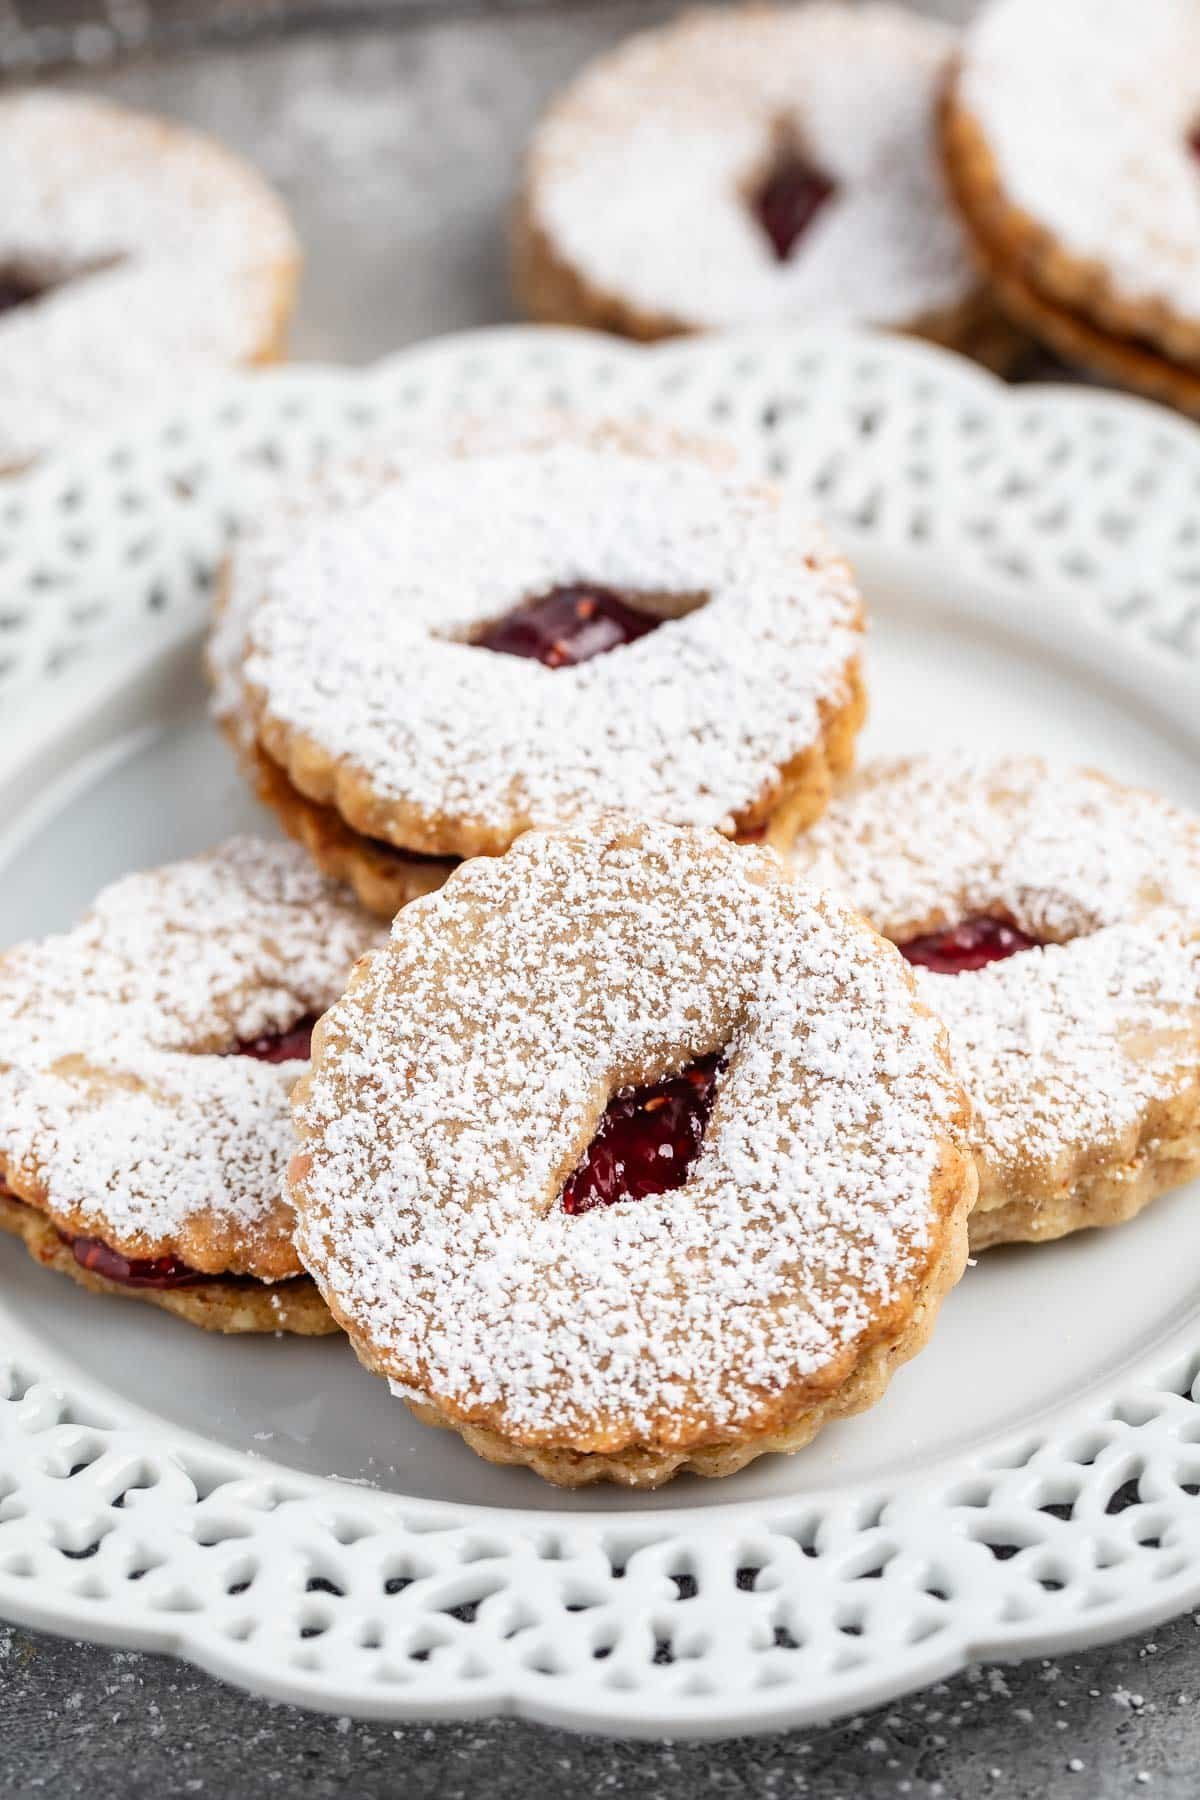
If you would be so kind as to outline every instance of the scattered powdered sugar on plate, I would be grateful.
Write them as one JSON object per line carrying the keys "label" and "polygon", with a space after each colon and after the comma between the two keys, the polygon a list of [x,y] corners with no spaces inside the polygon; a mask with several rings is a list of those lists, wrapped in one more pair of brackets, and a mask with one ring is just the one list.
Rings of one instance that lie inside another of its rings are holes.
{"label": "scattered powdered sugar on plate", "polygon": [[[822,740],[822,709],[848,698],[847,676],[860,644],[861,606],[852,578],[817,526],[793,513],[772,489],[747,485],[687,458],[651,459],[570,444],[543,451],[431,460],[368,504],[315,524],[290,557],[275,566],[247,627],[243,677],[257,722],[302,735],[327,758],[366,779],[377,800],[510,836],[529,822],[551,824],[605,804],[729,830],[735,815],[778,793],[780,768]],[[571,582],[598,583],[672,617],[636,643],[566,670],[492,653],[459,640],[527,599]]]}
{"label": "scattered powdered sugar on plate", "polygon": [[[623,1445],[631,1435],[670,1445],[748,1427],[862,1343],[883,1308],[915,1304],[943,1229],[931,1189],[965,1126],[961,1094],[947,1070],[940,1027],[916,1006],[905,967],[837,906],[789,881],[772,854],[609,815],[576,835],[528,834],[504,857],[466,863],[439,893],[406,908],[325,1023],[296,1112],[310,1170],[295,1186],[301,1255],[372,1366],[401,1385],[525,1441]],[[569,1217],[556,1202],[614,1090],[658,1078],[722,1047],[728,1056],[699,1158],[678,1190]]]}
{"label": "scattered powdered sugar on plate", "polygon": [[[905,324],[964,301],[976,286],[962,234],[944,191],[934,140],[936,95],[955,41],[948,28],[892,7],[817,5],[794,9],[749,8],[727,14],[694,12],[663,30],[637,35],[584,73],[549,112],[533,139],[526,190],[532,217],[557,254],[593,285],[647,312],[704,328],[789,320],[854,319]],[[798,141],[810,161],[838,185],[788,259],[780,263],[746,196],[770,163],[781,132]]]}
{"label": "scattered powdered sugar on plate", "polygon": [[[279,1190],[292,1142],[287,1100],[302,1063],[271,1064],[224,1054],[238,1042],[284,1030],[336,999],[356,956],[379,937],[379,929],[292,847],[239,837],[208,855],[127,877],[104,890],[73,931],[18,946],[0,956],[0,1158],[10,1185],[43,1200],[48,1211],[138,1254],[178,1253],[195,1266],[284,1273],[295,1267]],[[283,1255],[289,1269],[269,1269]]]}
{"label": "scattered powdered sugar on plate", "polygon": [[921,993],[948,1025],[956,1064],[976,1105],[976,1139],[996,1166],[1055,1165],[1078,1145],[1118,1149],[1152,1102],[1169,1100],[1200,1080],[1200,820],[1150,793],[1123,787],[1090,770],[1056,770],[1035,757],[987,762],[964,755],[913,759],[865,768],[841,793],[822,820],[793,848],[793,860],[807,880],[838,893],[898,943],[979,915],[1001,916],[1044,944],[980,970],[952,976],[917,970]]}
{"label": "scattered powdered sugar on plate", "polygon": [[0,270],[51,283],[47,293],[0,316],[0,469],[17,466],[53,448],[70,433],[105,422],[169,384],[171,388],[270,352],[287,308],[298,248],[280,203],[256,174],[215,143],[176,126],[76,95],[29,91],[0,99]]}
{"label": "scattered powdered sugar on plate", "polygon": [[985,134],[1007,199],[1076,256],[1097,264],[1120,294],[1137,302],[1159,301],[1193,318],[1200,317],[1200,176],[1187,139],[1200,121],[1200,9],[1190,0],[1053,0],[1001,0],[985,9],[966,39],[958,98]]}

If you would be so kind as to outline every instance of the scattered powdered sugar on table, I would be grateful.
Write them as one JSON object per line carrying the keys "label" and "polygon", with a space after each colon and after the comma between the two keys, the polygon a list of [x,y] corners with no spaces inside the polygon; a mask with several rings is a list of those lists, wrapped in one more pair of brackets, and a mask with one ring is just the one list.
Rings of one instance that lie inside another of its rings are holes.
{"label": "scattered powdered sugar on table", "polygon": [[272,347],[299,251],[281,205],[255,174],[216,144],[178,127],[74,95],[32,91],[0,99],[0,270],[62,285],[0,317],[0,469],[30,461],[83,427],[103,424],[154,394],[262,355]]}
{"label": "scattered powdered sugar on table", "polygon": [[[907,323],[963,301],[976,286],[962,235],[944,191],[935,145],[935,98],[955,41],[949,29],[896,8],[811,5],[797,10],[743,9],[727,15],[692,13],[665,29],[636,36],[586,71],[547,114],[532,143],[526,192],[534,220],[559,255],[591,284],[649,313],[704,327],[789,320],[852,319]],[[782,129],[837,187],[786,261],[780,263],[746,196],[769,166]]]}
{"label": "scattered powdered sugar on table", "polygon": [[[961,1096],[946,1067],[939,1026],[916,1008],[905,968],[837,907],[786,880],[775,857],[715,837],[606,817],[578,835],[527,835],[504,857],[465,864],[438,894],[407,908],[328,1020],[297,1117],[313,1166],[296,1193],[301,1256],[376,1364],[405,1389],[435,1397],[528,1442],[688,1442],[743,1427],[857,1345],[882,1307],[920,1293],[935,1231],[931,1188],[943,1151],[962,1136]],[[699,1156],[682,1188],[569,1217],[556,1201],[614,1090],[654,1080],[722,1047],[729,1057]]]}
{"label": "scattered powdered sugar on table", "polygon": [[73,931],[15,947],[0,957],[0,1158],[11,1184],[33,1182],[55,1215],[83,1216],[105,1240],[173,1241],[200,1215],[217,1214],[232,1245],[247,1231],[237,1264],[255,1261],[254,1227],[280,1211],[281,1180],[292,1142],[287,1100],[302,1063],[271,1064],[224,1054],[238,1042],[283,1030],[337,998],[355,958],[380,932],[337,888],[314,873],[301,850],[241,837],[204,856],[127,877],[105,889]]}
{"label": "scattered powdered sugar on table", "polygon": [[958,98],[986,135],[1007,199],[1076,256],[1096,262],[1121,295],[1139,302],[1159,301],[1193,318],[1200,316],[1200,178],[1187,139],[1200,121],[1200,9],[1190,0],[1058,0],[1002,0],[986,8],[967,36]]}
{"label": "scattered powdered sugar on table", "polygon": [[954,755],[864,768],[792,854],[805,879],[837,892],[898,943],[981,914],[1003,916],[1045,944],[978,971],[951,976],[917,970],[919,989],[948,1025],[956,1063],[976,1105],[976,1140],[997,1164],[1053,1163],[1081,1142],[1116,1147],[1155,1100],[1166,1101],[1200,1079],[1200,821],[1152,794],[1122,787],[1091,771],[1053,769],[1034,757],[992,763]]}
{"label": "scattered powdered sugar on table", "polygon": [[[431,461],[368,505],[316,523],[292,556],[276,566],[248,625],[244,679],[256,715],[312,740],[326,757],[366,776],[376,798],[509,834],[530,822],[551,824],[604,804],[729,829],[734,815],[778,791],[780,767],[822,739],[821,707],[847,698],[847,672],[860,646],[861,608],[851,577],[816,525],[793,514],[772,489],[748,486],[686,458],[656,460],[568,445],[545,451]],[[636,597],[666,613],[692,607],[632,645],[558,671],[456,641],[526,599],[571,582],[596,583]]]}

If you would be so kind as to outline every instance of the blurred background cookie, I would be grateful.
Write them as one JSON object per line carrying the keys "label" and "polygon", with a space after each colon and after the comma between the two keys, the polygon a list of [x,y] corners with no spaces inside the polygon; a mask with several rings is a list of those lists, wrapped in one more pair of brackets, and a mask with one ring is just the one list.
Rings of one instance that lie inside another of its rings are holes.
{"label": "blurred background cookie", "polygon": [[299,269],[299,249],[281,202],[254,170],[214,141],[183,127],[82,96],[35,90],[0,99],[0,473],[65,446],[79,431],[113,422],[138,405],[228,367],[271,361],[282,353]]}
{"label": "blurred background cookie", "polygon": [[921,333],[1003,367],[1018,344],[987,301],[945,192],[936,154],[936,97],[956,40],[950,28],[893,7],[820,4],[793,9],[756,8],[687,13],[667,27],[631,38],[584,70],[547,112],[532,138],[515,225],[515,283],[523,308],[538,321],[605,327],[639,338],[742,325],[816,322],[874,322]]}
{"label": "blurred background cookie", "polygon": [[943,141],[947,173],[981,267],[1010,316],[1054,351],[1098,375],[1200,415],[1200,9],[1190,0],[1053,0],[993,0],[966,35],[943,113]]}

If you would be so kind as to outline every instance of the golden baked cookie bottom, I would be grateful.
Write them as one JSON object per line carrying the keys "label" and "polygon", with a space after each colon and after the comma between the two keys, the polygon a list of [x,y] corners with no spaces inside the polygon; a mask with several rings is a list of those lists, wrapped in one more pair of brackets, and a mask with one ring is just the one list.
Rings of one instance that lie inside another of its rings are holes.
{"label": "golden baked cookie bottom", "polygon": [[[308,799],[257,742],[246,743],[236,727],[226,723],[226,734],[260,801],[271,809],[288,835],[306,849],[321,872],[348,885],[368,911],[391,920],[402,907],[441,887],[461,859],[418,856],[365,836],[349,826],[334,807]],[[782,850],[826,809],[834,780],[853,767],[855,737],[862,715],[849,719],[834,733],[820,760],[814,760],[792,797],[747,837]],[[865,693],[860,700],[865,714]]]}
{"label": "golden baked cookie bottom", "polygon": [[932,1333],[941,1303],[963,1273],[968,1253],[966,1223],[960,1210],[950,1213],[939,1254],[928,1274],[921,1301],[898,1327],[886,1328],[877,1340],[864,1349],[855,1367],[836,1392],[797,1412],[784,1427],[733,1443],[716,1442],[683,1450],[657,1450],[651,1447],[633,1447],[611,1454],[531,1447],[514,1442],[493,1430],[456,1419],[428,1401],[406,1398],[406,1405],[422,1423],[457,1432],[476,1454],[492,1463],[527,1467],[553,1485],[575,1489],[602,1481],[633,1489],[652,1490],[683,1473],[714,1479],[734,1474],[764,1454],[793,1454],[806,1447],[826,1425],[869,1409],[881,1399],[896,1370],[923,1350]]}
{"label": "golden baked cookie bottom", "polygon": [[[276,811],[288,833],[306,845],[323,871],[347,881],[365,905],[390,917],[406,902],[440,887],[454,866],[473,855],[497,855],[509,847],[495,832],[446,815],[430,815],[402,802],[379,802],[366,778],[323,752],[309,737],[265,719],[247,754],[232,737],[262,799]],[[856,740],[867,716],[867,695],[860,662],[856,656],[846,666],[841,700],[820,703],[820,736],[780,770],[777,786],[736,816],[734,833],[782,847],[820,817],[828,805],[836,782],[853,768]],[[388,847],[411,861],[392,867]]]}
{"label": "golden baked cookie bottom", "polygon": [[305,1336],[334,1335],[339,1330],[310,1277],[302,1274],[274,1284],[227,1280],[215,1275],[212,1280],[174,1289],[140,1288],[113,1281],[83,1268],[49,1216],[14,1195],[0,1191],[0,1229],[22,1240],[30,1256],[38,1265],[70,1278],[90,1292],[149,1303],[204,1330],[228,1334],[259,1334],[282,1333]]}
{"label": "golden baked cookie bottom", "polygon": [[345,823],[335,807],[313,801],[298,790],[283,769],[254,742],[247,744],[234,726],[226,722],[226,734],[259,800],[273,812],[288,835],[305,848],[321,872],[348,885],[365,908],[381,917],[391,920],[402,907],[442,886],[458,861],[413,855],[366,837]]}
{"label": "golden baked cookie bottom", "polygon": [[1019,1176],[1010,1170],[1004,1183],[998,1182],[984,1160],[980,1159],[981,1193],[969,1222],[970,1249],[973,1254],[1002,1244],[1048,1242],[1081,1230],[1116,1225],[1135,1217],[1153,1200],[1200,1175],[1200,1088],[1178,1099],[1144,1127],[1133,1155],[1117,1157],[1096,1167],[1080,1166],[1065,1177],[1061,1188],[1048,1190],[1037,1183],[1023,1191]]}
{"label": "golden baked cookie bottom", "polygon": [[1065,359],[1099,376],[1200,417],[1200,324],[1167,312],[1161,305],[1132,303],[1113,296],[1097,266],[1077,260],[1005,197],[992,151],[974,117],[949,96],[942,107],[941,130],[946,175],[966,224],[976,257],[1001,306],[1015,323]]}

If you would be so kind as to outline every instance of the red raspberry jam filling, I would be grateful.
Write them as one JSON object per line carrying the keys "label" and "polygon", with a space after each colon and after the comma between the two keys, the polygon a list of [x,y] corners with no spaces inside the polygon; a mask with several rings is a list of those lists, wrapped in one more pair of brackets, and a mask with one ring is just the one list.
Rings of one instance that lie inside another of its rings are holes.
{"label": "red raspberry jam filling", "polygon": [[311,1056],[311,1036],[317,1021],[317,1015],[308,1015],[285,1031],[263,1035],[254,1039],[240,1041],[230,1054],[246,1056],[259,1061],[276,1064],[291,1060],[309,1060]]}
{"label": "red raspberry jam filling", "polygon": [[[170,1289],[217,1281],[242,1286],[255,1285],[256,1277],[230,1274],[216,1275],[206,1274],[169,1255],[154,1258],[136,1259],[127,1258],[98,1238],[80,1235],[76,1237],[58,1228],[57,1235],[71,1250],[76,1261],[85,1269],[117,1284],[141,1288]],[[17,1200],[17,1196],[0,1179],[0,1197]]]}
{"label": "red raspberry jam filling", "polygon": [[224,1275],[216,1276],[198,1271],[171,1255],[142,1259],[128,1258],[97,1238],[60,1233],[81,1267],[110,1281],[126,1286],[164,1290],[185,1287],[216,1280],[228,1281],[236,1278]]}
{"label": "red raspberry jam filling", "polygon": [[908,962],[943,974],[956,974],[974,971],[1029,949],[1039,947],[1043,941],[1032,937],[1005,921],[984,916],[967,920],[938,932],[920,936],[897,946]]}
{"label": "red raspberry jam filling", "polygon": [[17,308],[37,298],[44,290],[41,285],[14,271],[7,271],[0,269],[0,314]]}
{"label": "red raspberry jam filling", "polygon": [[1197,123],[1190,132],[1186,140],[1188,147],[1195,158],[1200,162],[1200,123]]}
{"label": "red raspberry jam filling", "polygon": [[[172,1255],[147,1258],[129,1258],[96,1237],[59,1233],[82,1268],[120,1285],[161,1290],[174,1289],[215,1281],[240,1285],[254,1284],[256,1277],[222,1273],[216,1275],[199,1271]],[[311,1038],[317,1016],[306,1016],[287,1030],[240,1042],[230,1054],[243,1055],[262,1062],[277,1064],[292,1060],[308,1060],[311,1055]]]}
{"label": "red raspberry jam filling", "polygon": [[696,1061],[680,1073],[654,1085],[619,1093],[608,1105],[586,1154],[563,1188],[562,1209],[572,1216],[629,1199],[639,1199],[682,1187],[700,1148],[712,1107],[722,1058],[715,1054]]}
{"label": "red raspberry jam filling", "polygon": [[634,608],[619,593],[596,585],[582,583],[556,587],[546,594],[521,605],[485,627],[470,642],[495,652],[536,660],[551,669],[575,666],[647,635],[663,621],[659,617]]}
{"label": "red raspberry jam filling", "polygon": [[752,209],[770,241],[778,262],[787,261],[799,240],[809,228],[817,214],[836,191],[836,183],[800,153],[791,152],[775,162],[751,201]]}
{"label": "red raspberry jam filling", "polygon": [[[86,1236],[74,1236],[59,1230],[60,1239],[70,1247],[75,1259],[83,1268],[116,1284],[139,1288],[166,1290],[215,1283],[225,1286],[249,1288],[263,1285],[259,1278],[249,1274],[209,1273],[197,1270],[172,1254],[142,1259],[126,1257],[100,1239]],[[281,1288],[289,1281],[300,1277],[287,1277],[269,1285]]]}

